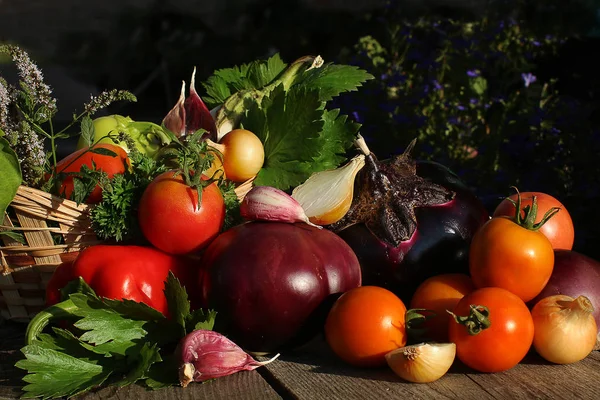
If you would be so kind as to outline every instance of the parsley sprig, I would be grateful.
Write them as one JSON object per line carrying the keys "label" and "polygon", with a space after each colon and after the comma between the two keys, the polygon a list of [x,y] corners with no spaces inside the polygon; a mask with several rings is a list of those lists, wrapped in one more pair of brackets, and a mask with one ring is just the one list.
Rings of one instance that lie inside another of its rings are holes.
{"label": "parsley sprig", "polygon": [[[81,279],[72,282],[62,290],[64,301],[48,308],[36,316],[30,323],[27,330],[27,345],[20,350],[25,358],[16,363],[16,367],[26,370],[24,393],[23,398],[39,398],[46,399],[74,396],[101,385],[113,384],[123,386],[140,382],[153,389],[177,384],[177,371],[171,358],[174,346],[188,333],[196,329],[213,329],[216,312],[199,309],[191,313],[187,292],[171,273],[165,284],[165,294],[169,305],[170,319],[145,304],[126,300],[120,301],[101,298]],[[68,319],[75,328],[68,330],[54,326],[47,332],[42,332],[48,323]]]}

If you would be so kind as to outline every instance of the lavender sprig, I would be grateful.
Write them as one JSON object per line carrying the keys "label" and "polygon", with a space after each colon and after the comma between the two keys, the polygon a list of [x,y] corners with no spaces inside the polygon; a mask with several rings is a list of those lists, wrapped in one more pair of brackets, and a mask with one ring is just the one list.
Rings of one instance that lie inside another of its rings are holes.
{"label": "lavender sprig", "polygon": [[15,146],[15,150],[21,167],[22,177],[24,182],[33,187],[39,187],[43,178],[46,161],[46,156],[43,139],[38,135],[26,121],[21,121],[19,128],[19,145]]}
{"label": "lavender sprig", "polygon": [[32,61],[27,53],[18,46],[10,45],[0,45],[0,53],[8,54],[12,59],[18,71],[20,79],[21,87],[33,102],[30,103],[31,111],[37,110],[37,120],[42,121],[46,121],[52,117],[57,111],[56,99],[52,97],[52,91],[49,85],[44,82],[43,74],[36,64]]}
{"label": "lavender sprig", "polygon": [[114,102],[126,100],[127,101],[136,102],[137,98],[133,94],[129,92],[124,90],[119,90],[114,89],[105,91],[96,96],[91,96],[91,99],[88,103],[84,105],[85,112],[91,115],[102,109],[107,107]]}
{"label": "lavender sprig", "polygon": [[4,79],[0,78],[0,128],[6,132],[8,130],[9,118],[9,106],[12,102],[7,83]]}
{"label": "lavender sprig", "polygon": [[[74,114],[73,120],[65,128],[58,132],[54,131],[52,120],[57,111],[57,101],[52,96],[51,87],[44,82],[42,73],[26,52],[17,46],[11,45],[0,45],[0,53],[9,54],[17,69],[19,77],[19,87],[13,87],[0,77],[0,127],[11,147],[17,155],[22,171],[23,183],[33,187],[40,187],[42,183],[42,178],[45,171],[53,175],[57,164],[55,139],[63,138],[71,136],[67,132],[83,118],[91,116],[101,109],[106,108],[114,102],[123,100],[136,101],[135,96],[129,92],[115,89],[104,92],[97,96],[93,96],[80,114]],[[47,158],[45,151],[45,140],[49,141],[50,152]]]}

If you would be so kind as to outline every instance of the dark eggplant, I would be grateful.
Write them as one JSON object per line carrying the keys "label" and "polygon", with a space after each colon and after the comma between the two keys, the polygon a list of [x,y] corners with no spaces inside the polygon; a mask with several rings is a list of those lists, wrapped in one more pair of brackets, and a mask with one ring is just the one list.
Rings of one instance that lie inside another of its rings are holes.
{"label": "dark eggplant", "polygon": [[366,144],[358,142],[366,157],[366,164],[357,177],[353,203],[347,215],[330,228],[349,244],[356,254],[361,264],[363,284],[382,286],[394,292],[405,302],[409,302],[418,285],[431,276],[446,273],[469,273],[468,257],[471,238],[479,227],[488,220],[489,216],[483,204],[456,175],[443,165],[428,161],[413,161],[409,155],[412,145],[402,154],[392,159],[381,162],[366,148]]}

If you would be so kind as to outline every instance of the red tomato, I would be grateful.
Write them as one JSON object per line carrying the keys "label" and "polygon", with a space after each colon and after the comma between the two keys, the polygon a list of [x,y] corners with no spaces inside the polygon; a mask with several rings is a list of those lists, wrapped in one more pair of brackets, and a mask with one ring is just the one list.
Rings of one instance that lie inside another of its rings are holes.
{"label": "red tomato", "polygon": [[518,297],[505,289],[490,287],[476,290],[462,298],[452,312],[459,317],[469,316],[471,312],[471,306],[485,306],[489,311],[488,320],[489,326],[475,334],[470,334],[468,328],[452,319],[449,323],[449,340],[456,344],[457,357],[467,366],[481,372],[498,372],[507,370],[518,364],[528,352],[533,342],[534,330],[533,320],[529,310],[524,302]]}
{"label": "red tomato", "polygon": [[[94,146],[94,148],[103,148],[111,151],[117,154],[117,157],[94,153],[87,147],[74,152],[69,155],[57,163],[56,168],[56,173],[65,172],[79,172],[84,164],[92,169],[92,162],[95,163],[97,169],[104,171],[110,179],[116,174],[123,174],[130,163],[126,151],[121,147],[114,144],[102,143]],[[66,198],[70,198],[73,191],[73,176],[67,176],[63,181],[60,188],[60,194]],[[100,186],[97,185],[86,200],[86,203],[91,204],[99,203],[102,199],[102,192]]]}
{"label": "red tomato", "polygon": [[203,189],[200,208],[198,208],[198,195],[196,189],[186,185],[181,175],[174,176],[175,171],[167,171],[154,179],[148,186],[140,199],[138,215],[140,227],[144,236],[152,245],[165,252],[172,254],[186,254],[200,250],[208,245],[218,234],[223,226],[225,215],[224,199],[215,181]]}
{"label": "red tomato", "polygon": [[404,346],[407,339],[405,321],[406,308],[402,301],[389,290],[374,286],[363,286],[346,291],[334,304],[328,315],[325,326],[325,335],[327,342],[334,353],[347,363],[363,367],[382,366],[386,364],[385,355],[391,351]]}
{"label": "red tomato", "polygon": [[[447,310],[452,311],[456,305],[466,294],[470,293],[476,289],[471,279],[468,275],[457,273],[449,273],[434,276],[429,278],[419,285],[411,299],[410,309],[425,309],[436,313],[421,326],[427,330],[426,334],[427,338],[440,342],[448,342],[448,322],[450,315]],[[424,315],[430,315],[426,312],[423,312]]]}
{"label": "red tomato", "polygon": [[476,287],[500,287],[510,291],[518,296],[525,302],[532,300],[542,291],[552,274],[554,263],[554,253],[551,243],[541,232],[530,230],[517,224],[507,217],[496,217],[485,223],[476,233],[471,242],[469,260],[470,274]]}
{"label": "red tomato", "polygon": [[[559,207],[560,211],[549,220],[539,229],[550,241],[554,249],[560,249],[571,250],[574,242],[574,227],[573,222],[569,213],[562,203],[550,195],[539,192],[522,192],[521,197],[522,207],[531,206],[533,196],[537,196],[538,211],[535,223],[540,222],[547,211],[554,207]],[[493,216],[502,216],[515,217],[516,208],[509,200],[504,199],[494,211]],[[508,197],[516,202],[517,199],[517,193]]]}

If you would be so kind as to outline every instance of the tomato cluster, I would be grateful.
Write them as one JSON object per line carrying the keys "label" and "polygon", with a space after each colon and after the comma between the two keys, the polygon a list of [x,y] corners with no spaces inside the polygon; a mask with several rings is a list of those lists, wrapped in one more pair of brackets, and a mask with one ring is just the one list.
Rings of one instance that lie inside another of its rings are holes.
{"label": "tomato cluster", "polygon": [[406,339],[411,328],[408,315],[420,312],[422,323],[417,327],[426,333],[417,339],[455,343],[457,357],[464,365],[481,372],[496,372],[508,370],[518,364],[531,349],[534,338],[534,322],[527,303],[540,294],[552,275],[554,263],[554,250],[562,249],[571,250],[574,236],[573,224],[569,213],[558,200],[546,193],[528,192],[514,195],[502,201],[495,210],[492,217],[477,231],[470,246],[469,263],[469,275],[456,273],[434,276],[421,283],[412,297],[409,312],[395,294],[378,287],[363,287],[344,293],[331,309],[325,328],[325,336],[332,350],[343,360],[357,366],[375,365],[385,362],[384,353],[394,346],[398,349],[406,345]]}

